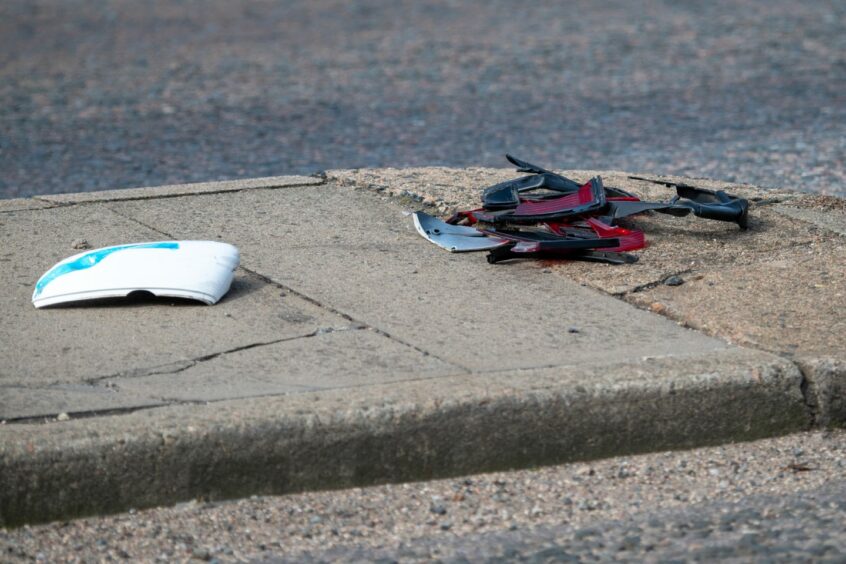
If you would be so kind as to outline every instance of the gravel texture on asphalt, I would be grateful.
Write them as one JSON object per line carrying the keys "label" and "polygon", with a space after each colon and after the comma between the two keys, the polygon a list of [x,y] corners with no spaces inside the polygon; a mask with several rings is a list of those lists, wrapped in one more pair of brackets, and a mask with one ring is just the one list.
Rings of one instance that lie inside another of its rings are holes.
{"label": "gravel texture on asphalt", "polygon": [[444,480],[213,503],[200,501],[163,508],[0,531],[0,560],[95,561],[107,559],[162,560],[204,559],[225,562],[253,559],[328,560],[421,559],[484,556],[516,559],[519,554],[536,561],[555,559],[552,551],[577,551],[585,557],[611,558],[623,547],[624,557],[641,558],[649,549],[682,556],[687,552],[702,558],[761,555],[844,558],[844,478],[846,474],[846,430],[799,434],[756,442],[609,459],[522,471],[476,475]]}
{"label": "gravel texture on asphalt", "polygon": [[484,562],[520,561],[537,562],[623,561],[642,562],[710,562],[726,560],[780,562],[843,562],[846,558],[846,483],[840,481],[814,490],[777,496],[751,496],[741,504],[721,502],[703,504],[679,510],[667,510],[631,517],[623,521],[601,521],[582,528],[567,526],[521,526],[505,532],[486,533],[455,537],[422,538],[393,549],[385,549],[337,547],[316,553],[299,554],[293,557],[266,557],[265,562],[397,562],[401,561]]}
{"label": "gravel texture on asphalt", "polygon": [[330,168],[442,165],[505,166],[502,155],[507,151],[547,167],[577,169],[613,169],[709,177],[842,195],[846,193],[846,3],[839,0],[716,1],[574,2],[455,1],[293,0],[288,2],[205,0],[6,0],[0,4],[0,196],[5,197],[310,172]]}

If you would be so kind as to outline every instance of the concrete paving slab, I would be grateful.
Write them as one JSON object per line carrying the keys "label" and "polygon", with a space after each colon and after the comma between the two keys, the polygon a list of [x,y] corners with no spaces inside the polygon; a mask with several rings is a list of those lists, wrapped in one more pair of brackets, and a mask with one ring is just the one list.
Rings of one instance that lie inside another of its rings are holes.
{"label": "concrete paving slab", "polygon": [[211,401],[356,387],[398,381],[430,378],[452,374],[462,375],[466,372],[370,330],[353,328],[316,334],[306,338],[288,340],[261,347],[250,348],[197,363],[173,373],[136,377],[109,378],[104,384],[130,394],[143,394],[153,390],[168,401]]}
{"label": "concrete paving slab", "polygon": [[0,372],[3,384],[37,386],[65,383],[91,382],[118,375],[135,375],[177,368],[196,359],[260,344],[309,335],[321,330],[346,326],[347,321],[295,296],[283,296],[277,287],[242,272],[237,276],[229,295],[215,306],[161,300],[37,310],[25,301],[27,287],[15,302],[4,300],[6,317],[12,323],[1,330],[4,342],[13,345],[4,350]]}
{"label": "concrete paving slab", "polygon": [[[132,301],[37,310],[30,303],[35,280],[58,260],[80,251],[71,247],[74,240],[85,239],[93,246],[162,239],[160,235],[99,205],[90,205],[11,213],[0,216],[0,231],[5,240],[16,241],[4,253],[8,266],[0,271],[0,278],[6,290],[0,297],[0,311],[5,322],[0,327],[0,339],[5,344],[0,354],[0,386],[17,388],[16,396],[21,397],[21,388],[45,391],[42,400],[25,406],[3,401],[0,419],[34,415],[52,415],[69,409],[66,400],[71,396],[52,387],[60,384],[90,384],[113,375],[131,376],[169,370],[196,359],[252,345],[308,335],[322,329],[348,326],[348,321],[294,295],[287,295],[276,286],[240,270],[228,295],[215,307],[170,300]],[[87,399],[75,411],[94,410],[97,398],[103,399],[102,410],[127,405],[112,394],[77,394],[72,397]],[[126,399],[133,405],[142,405],[135,398]],[[55,405],[46,398],[56,398]]]}
{"label": "concrete paving slab", "polygon": [[535,370],[466,375],[219,403],[209,406],[183,405],[140,411],[118,417],[79,419],[40,425],[0,425],[0,474],[5,478],[0,493],[0,526],[136,508],[196,498],[210,499],[423,479],[560,462],[769,436],[808,427],[809,419],[799,387],[801,375],[793,363],[765,353],[735,348],[723,352],[612,363],[598,362]]}
{"label": "concrete paving slab", "polygon": [[[620,305],[617,301],[525,264],[490,266],[481,255],[452,255],[420,239],[399,206],[369,192],[327,185],[279,191],[115,205],[119,212],[175,236],[221,234],[224,239],[238,241],[246,267],[453,364],[474,370],[499,370],[591,361],[599,356],[617,360],[723,349],[726,344],[683,329],[659,317]],[[267,232],[277,233],[278,245],[268,245]],[[260,217],[251,212],[258,208],[267,212]],[[364,215],[379,216],[370,223]]]}
{"label": "concrete paving slab", "polygon": [[205,182],[162,186],[150,188],[128,188],[104,191],[56,194],[37,196],[37,199],[47,203],[60,204],[72,204],[97,202],[157,198],[206,193],[216,193],[257,189],[269,189],[321,184],[324,179],[308,176],[278,176],[213,182]]}
{"label": "concrete paving slab", "polygon": [[[389,198],[348,189],[342,190],[330,185],[288,188],[286,197],[263,197],[277,192],[253,192],[161,200],[110,203],[109,207],[123,216],[133,218],[164,233],[195,233],[197,237],[224,238],[234,229],[239,237],[238,243],[243,255],[249,257],[254,254],[247,242],[283,257],[292,249],[327,247],[359,247],[377,251],[399,243],[415,242],[407,237],[409,224],[396,220],[400,213],[395,205],[386,213],[385,204],[393,205]],[[222,214],[221,206],[230,206],[229,214]]]}
{"label": "concrete paving slab", "polygon": [[828,354],[843,354],[846,337],[846,242],[836,244],[832,240],[778,251],[760,256],[750,256],[749,260],[718,268],[708,265],[690,271],[680,276],[684,283],[676,287],[661,283],[625,297],[633,303],[679,320],[692,327],[728,339],[732,342],[776,352],[811,355]]}

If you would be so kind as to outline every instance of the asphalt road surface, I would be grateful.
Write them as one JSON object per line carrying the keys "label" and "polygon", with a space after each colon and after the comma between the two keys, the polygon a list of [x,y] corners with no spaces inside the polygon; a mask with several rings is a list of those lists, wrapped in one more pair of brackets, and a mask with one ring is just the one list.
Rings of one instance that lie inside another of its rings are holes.
{"label": "asphalt road surface", "polygon": [[0,531],[0,561],[88,562],[114,560],[147,561],[206,560],[220,562],[462,562],[507,561],[549,562],[572,561],[675,561],[846,562],[846,430],[795,434],[779,438],[684,451],[647,454],[510,472],[502,472],[415,483],[254,498],[224,502],[197,501],[173,506]]}
{"label": "asphalt road surface", "polygon": [[269,557],[263,560],[268,563],[327,562],[442,562],[449,563],[492,562],[664,562],[715,562],[731,560],[742,562],[821,562],[842,563],[846,558],[846,485],[841,481],[816,490],[779,496],[758,496],[747,499],[743,504],[712,503],[678,510],[639,514],[625,521],[600,521],[589,527],[548,526],[517,528],[507,531],[458,537],[421,538],[390,549],[337,547],[315,553],[299,554],[294,557]]}
{"label": "asphalt road surface", "polygon": [[589,527],[575,528],[566,525],[517,528],[506,531],[457,537],[421,538],[392,549],[380,549],[356,547],[331,548],[317,553],[298,554],[294,558],[269,556],[263,560],[269,563],[326,562],[438,562],[454,563],[487,562],[529,562],[533,563],[562,562],[712,562],[729,560],[752,562],[819,562],[842,563],[846,560],[846,484],[841,481],[819,489],[780,496],[757,496],[744,500],[743,504],[714,503],[643,515],[624,521],[600,521]]}
{"label": "asphalt road surface", "polygon": [[4,197],[318,171],[322,169],[383,166],[462,165],[506,166],[504,151],[552,168],[618,169],[702,176],[846,195],[846,4],[841,0],[698,1],[517,1],[319,0],[263,1],[199,0],[4,0],[0,5],[0,196]]}

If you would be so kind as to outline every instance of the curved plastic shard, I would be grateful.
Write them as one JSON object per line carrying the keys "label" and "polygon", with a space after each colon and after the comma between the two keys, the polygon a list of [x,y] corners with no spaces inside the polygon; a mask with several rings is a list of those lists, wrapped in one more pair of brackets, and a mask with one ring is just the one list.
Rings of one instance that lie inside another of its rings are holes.
{"label": "curved plastic shard", "polygon": [[210,305],[216,303],[229,289],[240,260],[238,249],[230,244],[211,241],[162,241],[121,245],[92,250],[65,259],[46,272],[36,283],[32,301],[37,308],[58,304],[105,298],[125,297],[133,292],[142,291],[161,297],[172,297],[196,300]]}
{"label": "curved plastic shard", "polygon": [[432,243],[451,252],[469,252],[489,250],[508,244],[508,242],[500,239],[489,237],[472,227],[450,224],[423,212],[414,212],[412,216],[416,230],[423,237]]}

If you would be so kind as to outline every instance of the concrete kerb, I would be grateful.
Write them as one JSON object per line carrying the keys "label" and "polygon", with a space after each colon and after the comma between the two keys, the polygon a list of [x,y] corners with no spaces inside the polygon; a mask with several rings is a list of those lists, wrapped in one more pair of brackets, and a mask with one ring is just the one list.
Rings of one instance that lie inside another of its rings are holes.
{"label": "concrete kerb", "polygon": [[800,392],[801,375],[792,363],[767,354],[735,349],[722,354],[683,358],[654,359],[575,371],[569,367],[466,376],[460,385],[444,386],[436,379],[359,389],[336,390],[315,395],[295,395],[214,404],[214,409],[198,406],[160,408],[114,417],[107,429],[85,418],[58,425],[19,425],[0,428],[0,474],[5,482],[0,490],[0,525],[6,526],[172,503],[189,499],[215,499],[416,480],[555,463],[654,450],[682,448],[772,436],[809,428],[809,417]]}
{"label": "concrete kerb", "polygon": [[[846,369],[837,354],[797,354],[792,360],[748,349],[734,348],[716,354],[679,359],[650,359],[587,369],[562,366],[547,369],[471,374],[446,387],[438,378],[316,393],[147,409],[108,418],[107,427],[91,418],[43,424],[0,425],[0,526],[165,504],[193,498],[212,499],[420,479],[630,453],[746,440],[803,430],[815,425],[845,424]],[[124,192],[74,195],[48,205],[75,205],[122,199],[140,200],[325,183],[323,179],[299,177],[295,180],[263,179],[240,185],[213,183]],[[391,190],[389,195],[417,205],[429,196]],[[778,193],[779,202],[796,199],[795,193]],[[490,177],[489,170],[478,169],[479,179]],[[510,178],[512,171],[493,171]]]}

